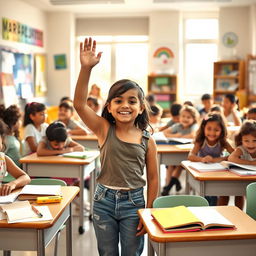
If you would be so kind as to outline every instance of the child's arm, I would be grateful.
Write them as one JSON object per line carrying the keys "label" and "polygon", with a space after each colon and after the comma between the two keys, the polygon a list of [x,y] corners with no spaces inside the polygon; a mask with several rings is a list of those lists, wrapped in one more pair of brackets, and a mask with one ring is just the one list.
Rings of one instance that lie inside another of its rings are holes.
{"label": "child's arm", "polygon": [[170,127],[167,125],[164,126],[159,128],[159,132],[166,130],[166,129]]}
{"label": "child's arm", "polygon": [[69,148],[69,147],[59,150],[52,149],[48,149],[45,142],[44,141],[40,141],[37,149],[37,155],[40,156],[49,156],[58,155],[66,153],[69,153],[74,151],[73,148]]}
{"label": "child's arm", "polygon": [[200,147],[199,143],[195,143],[193,149],[189,152],[188,159],[189,160],[195,162],[200,162],[207,163],[214,162],[214,158],[209,155],[208,155],[204,157],[197,156],[197,155],[199,151],[201,146]]}
{"label": "child's arm", "polygon": [[236,148],[230,155],[228,158],[229,159],[227,160],[235,163],[242,164],[255,165],[256,163],[255,159],[254,161],[246,160],[240,158],[243,153],[240,148]]}
{"label": "child's arm", "polygon": [[29,147],[31,151],[32,152],[36,152],[37,151],[37,147],[38,147],[36,142],[34,136],[30,136],[26,138],[26,143],[27,141]]}
{"label": "child's arm", "polygon": [[73,135],[87,135],[87,132],[82,128],[78,126],[73,129],[68,130],[68,134]]}
{"label": "child's arm", "polygon": [[108,121],[101,117],[96,114],[91,108],[87,106],[88,86],[90,76],[92,68],[99,62],[101,57],[101,53],[95,54],[96,48],[96,41],[92,41],[90,37],[88,41],[87,37],[84,42],[85,43],[80,43],[80,59],[81,67],[80,72],[76,86],[74,100],[74,106],[77,112],[82,120],[88,127],[91,130],[95,133],[99,140],[100,145],[104,141],[109,127]]}
{"label": "child's arm", "polygon": [[79,152],[84,151],[84,147],[80,144],[70,139],[70,143],[69,143],[68,147],[73,149],[73,151],[78,151]]}
{"label": "child's arm", "polygon": [[7,167],[7,171],[16,179],[6,184],[2,184],[2,186],[0,186],[0,194],[1,196],[10,194],[12,190],[24,186],[30,182],[30,177],[23,171],[17,166],[15,164],[8,156],[5,156],[6,165]]}
{"label": "child's arm", "polygon": [[[157,151],[155,141],[150,136],[148,143],[148,150],[146,156],[147,179],[147,199],[146,208],[152,208],[153,206],[153,202],[156,198],[158,194],[158,189],[159,183],[158,172],[157,155]],[[137,236],[143,235],[145,232],[141,220],[140,221],[137,229],[138,231],[136,235]]]}
{"label": "child's arm", "polygon": [[242,122],[240,116],[239,118],[238,114],[236,110],[236,106],[237,108],[236,104],[235,104],[231,111],[234,121],[234,125],[237,126],[241,126]]}

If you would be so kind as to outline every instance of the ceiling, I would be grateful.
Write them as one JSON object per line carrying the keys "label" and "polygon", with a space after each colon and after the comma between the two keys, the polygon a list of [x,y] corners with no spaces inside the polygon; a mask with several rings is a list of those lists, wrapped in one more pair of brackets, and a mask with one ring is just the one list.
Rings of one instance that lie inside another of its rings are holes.
{"label": "ceiling", "polygon": [[[72,12],[78,16],[95,16],[99,15],[104,16],[113,15],[117,16],[118,15],[139,15],[152,12],[153,11],[179,10],[190,11],[206,11],[216,10],[220,7],[233,6],[247,6],[252,4],[256,4],[256,0],[199,0],[195,1],[191,0],[123,0],[119,1],[125,3],[106,3],[104,4],[100,3],[94,4],[97,2],[103,2],[100,0],[85,0],[85,2],[89,2],[88,4],[56,5],[52,5],[49,0],[21,0],[29,4],[37,7],[45,11],[67,11]],[[110,2],[114,0],[107,0],[104,2]]]}

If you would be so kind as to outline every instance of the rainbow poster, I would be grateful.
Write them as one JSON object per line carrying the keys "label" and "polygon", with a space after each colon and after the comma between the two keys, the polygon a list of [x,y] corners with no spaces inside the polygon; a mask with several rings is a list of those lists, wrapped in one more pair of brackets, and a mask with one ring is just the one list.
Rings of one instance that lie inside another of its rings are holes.
{"label": "rainbow poster", "polygon": [[161,47],[157,49],[156,50],[153,55],[154,58],[162,58],[163,56],[168,59],[173,58],[174,58],[174,55],[171,49],[167,47]]}

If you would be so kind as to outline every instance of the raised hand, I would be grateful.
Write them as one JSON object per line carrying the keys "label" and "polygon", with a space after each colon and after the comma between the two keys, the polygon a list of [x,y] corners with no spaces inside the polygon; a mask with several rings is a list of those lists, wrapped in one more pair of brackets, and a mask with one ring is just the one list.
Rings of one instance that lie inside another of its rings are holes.
{"label": "raised hand", "polygon": [[86,38],[84,42],[85,43],[80,43],[80,62],[82,67],[86,67],[91,68],[95,66],[95,65],[99,63],[102,53],[103,52],[99,52],[96,56],[95,52],[96,50],[96,41],[91,39],[92,38]]}

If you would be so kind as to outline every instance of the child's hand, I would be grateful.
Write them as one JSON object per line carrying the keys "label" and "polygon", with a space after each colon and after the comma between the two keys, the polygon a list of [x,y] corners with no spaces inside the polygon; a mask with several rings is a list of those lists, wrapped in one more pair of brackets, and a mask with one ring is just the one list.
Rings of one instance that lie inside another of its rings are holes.
{"label": "child's hand", "polygon": [[2,196],[9,195],[14,188],[15,190],[15,184],[8,183],[6,184],[2,184],[0,187],[0,196]]}
{"label": "child's hand", "polygon": [[68,147],[63,150],[64,152],[62,153],[70,153],[74,151],[72,147]]}
{"label": "child's hand", "polygon": [[203,163],[208,163],[213,162],[213,157],[212,157],[208,155],[202,158],[202,160]]}
{"label": "child's hand", "polygon": [[80,58],[81,66],[83,67],[87,67],[91,68],[95,66],[100,60],[102,53],[103,52],[99,52],[96,57],[95,53],[96,47],[96,43],[95,39],[93,42],[91,38],[86,38],[84,42],[85,43],[80,43]]}
{"label": "child's hand", "polygon": [[138,224],[136,236],[140,236],[146,234],[146,231],[143,225],[141,219],[139,223],[140,224]]}

